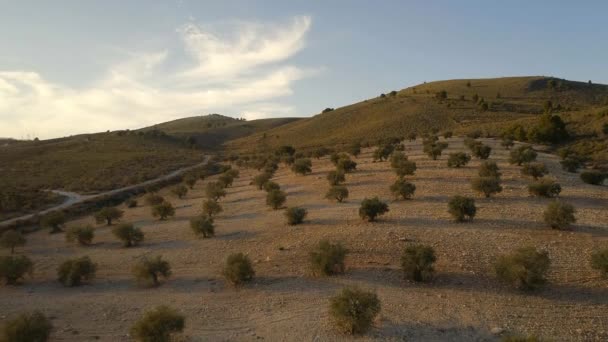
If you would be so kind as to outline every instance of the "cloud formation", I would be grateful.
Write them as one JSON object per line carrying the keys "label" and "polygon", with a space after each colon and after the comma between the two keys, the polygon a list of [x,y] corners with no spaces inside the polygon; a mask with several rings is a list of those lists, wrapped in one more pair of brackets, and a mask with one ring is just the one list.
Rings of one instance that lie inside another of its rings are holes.
{"label": "cloud formation", "polygon": [[[175,30],[182,43],[183,51],[130,52],[122,62],[110,65],[100,78],[89,87],[78,89],[51,82],[38,73],[30,71],[0,71],[0,137],[19,137],[33,133],[43,139],[80,133],[141,127],[185,116],[216,112],[231,112],[250,119],[265,117],[291,115],[293,107],[281,103],[280,98],[292,94],[292,83],[313,74],[317,71],[288,64],[288,59],[304,48],[306,35],[311,25],[311,18],[303,16],[293,18],[289,23],[281,25],[254,23],[233,23],[219,33],[190,22]],[[171,58],[177,56],[180,62],[175,64]]]}

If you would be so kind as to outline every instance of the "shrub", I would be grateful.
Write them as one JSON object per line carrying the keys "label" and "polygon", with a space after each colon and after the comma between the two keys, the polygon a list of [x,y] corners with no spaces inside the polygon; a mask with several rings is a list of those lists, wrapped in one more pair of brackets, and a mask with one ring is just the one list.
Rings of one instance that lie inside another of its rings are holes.
{"label": "shrub", "polygon": [[299,175],[304,175],[308,174],[312,172],[312,164],[310,159],[306,158],[296,159],[295,161],[291,168],[293,172]]}
{"label": "shrub", "polygon": [[188,189],[185,185],[179,184],[172,188],[171,192],[180,199],[181,199],[186,196],[187,192],[188,194]]}
{"label": "shrub", "polygon": [[407,137],[410,142],[413,141],[415,141],[417,137],[417,134],[414,132],[410,133],[409,133]]}
{"label": "shrub", "polygon": [[394,146],[391,144],[385,144],[387,145],[380,146],[374,151],[373,156],[373,160],[376,161],[383,161],[387,159],[394,150]]}
{"label": "shrub", "polygon": [[292,156],[294,155],[296,151],[294,147],[289,145],[283,145],[285,146],[281,146],[275,151],[275,155],[281,156],[282,155],[288,155]]}
{"label": "shrub", "polygon": [[267,205],[271,206],[274,210],[281,208],[281,206],[285,203],[286,199],[286,195],[283,191],[279,190],[272,190],[267,193],[266,202]]}
{"label": "shrub", "polygon": [[280,185],[272,181],[269,181],[265,183],[264,186],[263,185],[265,191],[268,192],[275,190],[280,190]]}
{"label": "shrub", "polygon": [[26,274],[32,275],[33,271],[33,263],[28,257],[24,256],[0,256],[0,278],[3,278],[7,284],[12,285],[16,284],[21,278],[22,280]]}
{"label": "shrub", "polygon": [[478,158],[483,160],[488,159],[491,153],[492,149],[490,146],[481,143],[475,145],[472,152],[474,156]]}
{"label": "shrub", "polygon": [[591,264],[592,268],[593,268],[600,271],[601,272],[603,276],[608,276],[608,248],[606,248],[593,252],[591,256]]}
{"label": "shrub", "polygon": [[347,152],[355,157],[357,157],[361,152],[361,143],[358,141],[352,143],[348,148]]}
{"label": "shrub", "polygon": [[160,285],[159,277],[166,279],[170,278],[171,273],[171,269],[170,265],[167,261],[163,260],[161,256],[157,256],[149,260],[146,256],[142,259],[134,266],[132,271],[135,278],[139,285],[144,286],[151,286],[155,287]]}
{"label": "shrub", "polygon": [[211,217],[215,216],[223,211],[223,209],[219,203],[213,200],[209,199],[208,199],[203,202],[203,204],[202,209],[203,213],[211,218]]}
{"label": "shrub", "polygon": [[576,222],[575,214],[575,210],[573,206],[569,204],[561,202],[556,200],[550,203],[544,213],[544,220],[547,225],[554,229],[564,229],[568,227],[572,223]]}
{"label": "shrub", "polygon": [[338,185],[344,182],[345,182],[345,176],[344,172],[340,170],[335,170],[337,171],[330,171],[327,176],[327,179],[329,183],[333,186]]}
{"label": "shrub", "polygon": [[133,226],[133,224],[126,223],[115,227],[112,230],[113,235],[117,237],[119,240],[123,241],[124,246],[129,247],[137,245],[144,239],[144,235],[142,231],[138,228]]}
{"label": "shrub", "polygon": [[442,151],[448,147],[448,144],[444,142],[436,142],[430,143],[424,142],[424,145],[423,150],[431,159],[436,160],[442,153]]}
{"label": "shrub", "polygon": [[575,173],[579,168],[583,166],[583,163],[581,159],[574,157],[569,156],[560,161],[560,162],[562,169],[568,172]]}
{"label": "shrub", "polygon": [[66,241],[71,242],[75,241],[82,245],[90,245],[94,237],[94,229],[90,226],[83,227],[79,226],[69,228],[66,232]]}
{"label": "shrub", "polygon": [[45,342],[49,340],[53,327],[51,322],[45,315],[38,311],[35,311],[31,313],[23,313],[16,317],[8,321],[4,324],[0,338],[1,341],[12,342]]}
{"label": "shrub", "polygon": [[501,174],[497,165],[496,162],[492,161],[483,161],[480,165],[478,172],[479,177],[492,177],[497,178],[501,176]]}
{"label": "shrub", "polygon": [[557,197],[561,191],[561,186],[552,179],[548,178],[543,178],[528,185],[528,190],[530,194],[535,196],[550,197]]}
{"label": "shrub", "polygon": [[65,261],[59,266],[57,271],[58,275],[58,281],[64,285],[69,287],[78,286],[84,282],[94,278],[97,266],[91,260],[87,255],[82,257],[68,260]]}
{"label": "shrub", "polygon": [[349,196],[349,192],[347,188],[344,186],[343,186],[338,185],[330,187],[330,188],[326,194],[326,198],[331,200],[335,200],[339,202],[340,203]]}
{"label": "shrub", "polygon": [[95,213],[94,217],[96,221],[96,222],[100,224],[105,222],[107,226],[112,225],[113,220],[119,220],[123,215],[125,213],[121,210],[117,208],[113,207],[104,207],[96,213]]}
{"label": "shrub", "polygon": [[357,163],[353,161],[348,157],[344,158],[344,157],[338,160],[336,164],[336,169],[344,173],[349,173],[355,171],[357,166]]}
{"label": "shrub", "polygon": [[262,190],[264,186],[272,177],[272,175],[268,173],[261,173],[253,178],[253,184],[260,190]]}
{"label": "shrub", "polygon": [[205,238],[209,238],[214,236],[214,223],[213,218],[209,217],[210,216],[201,215],[190,220],[190,225],[193,231],[197,236]]}
{"label": "shrub", "polygon": [[330,299],[330,307],[329,312],[336,325],[342,332],[350,334],[361,334],[366,332],[372,326],[373,322],[381,309],[381,305],[380,301],[375,293],[362,290],[355,287],[345,288],[338,294]]}
{"label": "shrub", "polygon": [[226,192],[222,184],[221,184],[217,182],[209,182],[205,187],[205,193],[206,197],[215,201],[219,201],[220,199],[221,198],[226,196]]}
{"label": "shrub", "polygon": [[451,131],[447,131],[443,133],[444,138],[447,139],[451,138],[453,136],[453,132]]}
{"label": "shrub", "polygon": [[287,219],[288,225],[296,225],[302,223],[307,214],[308,213],[306,209],[297,207],[290,207],[292,208],[288,208],[285,212],[285,215]]}
{"label": "shrub", "polygon": [[62,227],[66,220],[65,214],[61,211],[54,211],[45,215],[41,220],[41,225],[44,227],[50,227],[51,229],[50,233],[55,233],[62,232]]}
{"label": "shrub", "polygon": [[538,251],[532,247],[523,247],[518,249],[513,253],[499,257],[495,265],[495,270],[499,279],[503,281],[511,284],[516,288],[524,290],[532,290],[540,287],[546,283],[545,277],[550,265],[550,260],[546,251]]}
{"label": "shrub", "polygon": [[287,155],[282,157],[281,158],[281,163],[282,161],[285,165],[289,165],[290,166],[294,164],[295,160],[296,159],[292,156]]}
{"label": "shrub", "polygon": [[26,242],[25,238],[21,232],[17,230],[6,230],[0,238],[0,245],[4,248],[11,248],[11,254],[13,254],[15,247],[24,246]]}
{"label": "shrub", "polygon": [[198,180],[196,176],[192,175],[189,175],[185,177],[184,182],[190,189],[193,189],[197,181]]}
{"label": "shrub", "polygon": [[477,177],[471,180],[472,189],[480,193],[483,193],[486,198],[490,197],[493,194],[499,193],[502,191],[502,187],[500,184],[500,179],[496,177]]}
{"label": "shrub", "polygon": [[348,250],[341,245],[343,244],[337,243],[333,244],[328,240],[321,240],[317,246],[311,251],[309,255],[313,274],[326,276],[344,273],[345,269],[344,260]]}
{"label": "shrub", "polygon": [[171,334],[180,332],[183,330],[185,323],[185,317],[174,310],[166,306],[158,306],[153,310],[146,312],[132,327],[130,331],[131,335],[141,342],[167,342],[171,341]]}
{"label": "shrub", "polygon": [[224,172],[224,173],[219,176],[218,179],[217,183],[223,188],[231,187],[234,181],[234,178],[232,174]]}
{"label": "shrub", "polygon": [[533,177],[536,180],[541,177],[548,173],[548,172],[544,164],[539,162],[534,162],[532,163],[525,163],[522,168],[521,170],[521,174],[524,175]]}
{"label": "shrub", "polygon": [[388,205],[384,202],[383,202],[377,198],[379,197],[375,197],[370,199],[366,198],[362,202],[359,211],[359,215],[362,219],[366,219],[370,222],[375,221],[376,217],[384,214],[389,211]]}
{"label": "shrub", "polygon": [[145,203],[151,206],[160,204],[160,203],[164,202],[164,198],[161,196],[157,194],[152,193],[148,195],[147,195],[145,199]]}
{"label": "shrub", "polygon": [[174,216],[175,212],[175,210],[171,203],[166,201],[153,207],[152,208],[152,213],[153,217],[157,217],[161,220],[165,220],[167,218],[171,216]]}
{"label": "shrub", "polygon": [[510,152],[510,158],[509,163],[520,165],[524,163],[529,163],[536,160],[537,154],[530,146],[520,146]]}
{"label": "shrub", "polygon": [[566,129],[565,124],[558,115],[545,114],[541,118],[538,124],[530,129],[527,136],[528,139],[535,142],[542,142],[557,143],[565,140],[569,138],[569,135]]}
{"label": "shrub", "polygon": [[127,202],[127,207],[130,208],[134,208],[138,206],[138,204],[137,200],[133,199],[129,199]]}
{"label": "shrub", "polygon": [[427,246],[418,244],[406,248],[401,258],[401,265],[405,278],[418,282],[430,280],[434,273],[433,263],[436,261],[436,258],[434,250],[431,246]]}
{"label": "shrub", "polygon": [[452,167],[459,168],[465,165],[470,161],[471,157],[467,154],[462,152],[457,152],[459,153],[453,153],[449,154],[448,162],[447,163],[448,167]]}
{"label": "shrub", "polygon": [[224,174],[229,176],[235,179],[240,177],[240,173],[239,170],[230,168],[232,169],[225,170]]}
{"label": "shrub", "polygon": [[506,137],[504,138],[503,138],[501,142],[501,146],[502,146],[508,150],[512,147],[514,146],[514,142],[512,138]]}
{"label": "shrub", "polygon": [[462,222],[466,220],[472,220],[476,214],[476,208],[474,199],[458,195],[451,198],[448,204],[448,211],[453,217],[457,222]]}
{"label": "shrub", "polygon": [[585,171],[580,174],[580,176],[581,180],[586,183],[588,184],[597,185],[601,185],[608,176],[607,174],[597,171]]}
{"label": "shrub", "polygon": [[223,270],[223,274],[227,281],[236,286],[240,285],[244,283],[252,280],[255,274],[252,264],[250,260],[247,256],[242,253],[236,253],[230,255],[227,259],[226,264]]}
{"label": "shrub", "polygon": [[328,155],[332,151],[328,148],[324,147],[320,147],[312,152],[312,156],[315,158],[319,159],[324,156]]}
{"label": "shrub", "polygon": [[391,166],[394,170],[398,177],[403,177],[407,175],[413,175],[417,168],[416,163],[408,160],[407,156],[400,152],[395,152],[391,157]]}
{"label": "shrub", "polygon": [[409,199],[413,196],[416,189],[415,185],[403,179],[398,179],[390,186],[390,190],[393,195],[397,198]]}

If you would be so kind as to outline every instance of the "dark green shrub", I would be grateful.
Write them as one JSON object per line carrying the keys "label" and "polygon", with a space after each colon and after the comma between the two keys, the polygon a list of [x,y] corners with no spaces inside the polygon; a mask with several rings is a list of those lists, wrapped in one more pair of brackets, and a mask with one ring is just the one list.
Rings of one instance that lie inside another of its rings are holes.
{"label": "dark green shrub", "polygon": [[586,183],[589,184],[595,185],[599,185],[603,184],[604,180],[608,178],[608,174],[597,171],[585,171],[580,174],[580,176],[581,180]]}
{"label": "dark green shrub", "polygon": [[234,181],[234,177],[231,173],[227,173],[225,172],[219,176],[218,179],[217,183],[221,185],[221,187],[226,188],[231,187]]}
{"label": "dark green shrub", "polygon": [[397,198],[409,199],[413,196],[416,189],[415,185],[403,179],[398,179],[390,186],[390,190],[393,195]]}
{"label": "dark green shrub", "polygon": [[591,256],[591,264],[592,268],[593,268],[600,271],[601,272],[603,276],[608,276],[608,248],[606,248],[593,252]]}
{"label": "dark green shrub", "polygon": [[0,337],[0,341],[13,342],[45,342],[49,340],[53,327],[51,322],[45,315],[38,311],[35,311],[31,313],[23,313],[16,317],[7,321],[4,325]]}
{"label": "dark green shrub", "polygon": [[206,197],[215,201],[219,201],[220,199],[221,198],[226,196],[226,191],[223,185],[218,182],[209,182],[205,187],[205,193]]}
{"label": "dark green shrub", "polygon": [[556,143],[566,141],[569,137],[565,124],[561,118],[557,115],[544,114],[541,118],[538,124],[529,130],[527,137],[530,141],[538,142]]}
{"label": "dark green shrub", "polygon": [[322,240],[315,248],[309,255],[313,274],[327,276],[344,273],[345,269],[344,260],[348,250],[339,243],[332,244],[327,240]]}
{"label": "dark green shrub", "polygon": [[312,172],[312,164],[310,159],[306,158],[302,158],[300,159],[296,159],[291,168],[293,172],[299,175],[304,175],[308,174]]}
{"label": "dark green shrub", "polygon": [[574,173],[580,168],[584,165],[581,159],[575,157],[571,157],[569,156],[560,161],[562,168],[562,169],[568,172]]}
{"label": "dark green shrub", "polygon": [[280,185],[272,181],[269,181],[265,183],[263,187],[266,192],[269,192],[275,190],[280,190]]}
{"label": "dark green shrub", "polygon": [[503,281],[511,284],[516,288],[524,290],[531,290],[539,288],[547,282],[545,277],[550,265],[550,260],[546,251],[538,251],[533,247],[523,247],[518,249],[513,253],[499,257],[495,265],[495,270],[499,279]]}
{"label": "dark green shrub", "polygon": [[286,199],[286,195],[283,191],[279,190],[272,190],[267,193],[266,202],[267,205],[271,206],[274,210],[281,208],[284,203],[285,203]]}
{"label": "dark green shrub", "polygon": [[96,221],[96,222],[100,224],[105,222],[107,226],[112,225],[113,221],[118,220],[123,216],[124,212],[121,210],[117,208],[113,207],[105,207],[95,213],[94,217]]}
{"label": "dark green shrub", "polygon": [[423,142],[423,150],[431,159],[436,160],[448,146],[449,145],[445,142],[430,142],[427,141]]}
{"label": "dark green shrub", "polygon": [[548,178],[542,178],[528,185],[528,190],[531,195],[543,197],[557,197],[561,191],[561,186],[552,179]]}
{"label": "dark green shrub", "polygon": [[171,189],[171,191],[172,193],[180,199],[181,199],[186,196],[187,192],[188,194],[188,188],[184,185],[180,184],[175,186]]}
{"label": "dark green shrub", "polygon": [[182,331],[185,324],[185,317],[174,310],[166,306],[158,306],[153,310],[146,312],[132,327],[130,331],[131,335],[138,341],[143,342],[167,342],[171,341],[171,335]]}
{"label": "dark green shrub", "polygon": [[512,138],[506,137],[504,138],[503,138],[501,142],[501,146],[502,146],[508,150],[512,147],[514,146],[514,142]]}
{"label": "dark green shrub", "polygon": [[189,188],[189,189],[193,189],[198,179],[197,178],[197,177],[191,174],[185,177],[184,182]]}
{"label": "dark green shrub", "polygon": [[146,196],[145,201],[146,204],[151,206],[159,204],[163,202],[164,202],[164,198],[157,194],[151,193]]}
{"label": "dark green shrub", "polygon": [[483,193],[486,198],[489,198],[493,194],[499,193],[502,191],[502,187],[500,184],[500,179],[496,177],[477,177],[471,180],[472,189],[480,193]]}
{"label": "dark green shrub", "polygon": [[530,146],[520,146],[510,152],[510,158],[509,163],[520,165],[524,163],[528,163],[532,162],[536,160],[537,154]]}
{"label": "dark green shrub", "polygon": [[394,150],[394,146],[391,144],[385,144],[387,145],[380,146],[374,151],[373,156],[373,160],[376,161],[380,161],[380,162],[388,159],[388,158]]}
{"label": "dark green shrub", "polygon": [[361,152],[361,142],[357,141],[356,141],[349,146],[347,152],[355,157],[357,157]]}
{"label": "dark green shrub", "polygon": [[453,153],[449,154],[449,157],[447,163],[448,167],[459,168],[467,164],[471,159],[471,158],[468,154],[461,152],[457,152],[459,153]]}
{"label": "dark green shrub", "polygon": [[171,273],[171,269],[170,265],[167,261],[163,260],[161,256],[156,256],[156,257],[149,259],[145,257],[134,265],[132,272],[138,284],[142,286],[151,286],[155,287],[160,285],[159,277],[166,279],[170,278]]}
{"label": "dark green shrub", "polygon": [[254,177],[253,182],[254,185],[260,190],[262,190],[264,186],[272,177],[272,175],[268,173],[262,173]]}
{"label": "dark green shrub", "polygon": [[282,162],[286,165],[290,166],[294,164],[295,160],[296,159],[292,156],[287,155],[282,157],[281,158],[281,162]]}
{"label": "dark green shrub", "polygon": [[345,186],[337,185],[330,187],[330,188],[326,194],[326,198],[331,200],[335,200],[339,202],[340,203],[349,196],[349,192],[347,188]]}
{"label": "dark green shrub", "polygon": [[547,225],[554,229],[564,229],[568,227],[572,223],[576,222],[575,214],[575,210],[573,206],[569,204],[561,202],[556,200],[550,203],[544,213],[544,220]]}
{"label": "dark green shrub", "polygon": [[333,186],[338,185],[344,182],[345,182],[345,176],[344,172],[340,170],[335,170],[337,171],[330,171],[327,176],[327,179],[329,183]]}
{"label": "dark green shrub", "polygon": [[349,173],[355,171],[357,166],[357,163],[353,161],[348,157],[344,158],[341,158],[337,161],[336,166],[337,171],[345,173]]}
{"label": "dark green shrub", "polygon": [[415,141],[417,137],[417,134],[414,132],[410,133],[409,133],[407,137],[410,142]]}
{"label": "dark green shrub", "polygon": [[312,152],[312,157],[319,159],[331,153],[331,149],[330,149],[326,147],[320,147]]}
{"label": "dark green shrub", "polygon": [[26,274],[32,275],[33,271],[33,263],[28,257],[24,256],[0,256],[0,278],[3,278],[7,284],[12,285],[17,284],[20,279],[23,279]]}
{"label": "dark green shrub", "polygon": [[208,199],[203,202],[202,210],[205,215],[211,218],[217,215],[223,211],[223,209],[221,205],[217,202],[213,200],[209,199]]}
{"label": "dark green shrub", "polygon": [[4,232],[0,238],[0,245],[4,248],[10,248],[12,255],[14,252],[14,248],[20,246],[24,246],[26,242],[26,239],[20,231],[11,229]]}
{"label": "dark green shrub", "polygon": [[227,258],[226,264],[223,270],[223,274],[227,281],[236,286],[240,285],[245,282],[251,281],[255,274],[252,264],[250,260],[247,256],[242,253],[238,253],[232,254]]}
{"label": "dark green shrub", "polygon": [[66,241],[71,242],[77,241],[79,245],[90,245],[94,237],[94,231],[93,227],[89,226],[83,227],[81,226],[72,227],[66,230]]}
{"label": "dark green shrub", "polygon": [[476,208],[474,199],[458,195],[451,198],[448,204],[448,211],[453,217],[457,222],[462,222],[466,220],[472,220],[476,214]]}
{"label": "dark green shrub", "polygon": [[137,200],[133,199],[129,199],[127,202],[127,207],[130,208],[135,208],[139,205],[138,204]]}
{"label": "dark green shrub", "polygon": [[133,226],[133,224],[126,223],[117,226],[112,229],[112,233],[120,240],[123,241],[124,247],[129,247],[137,245],[144,239],[144,235],[142,231],[138,228]]}
{"label": "dark green shrub", "polygon": [[195,217],[190,220],[190,225],[195,235],[200,236],[204,238],[209,238],[214,236],[214,223],[213,218],[208,216],[202,215],[201,216]]}
{"label": "dark green shrub", "polygon": [[88,256],[83,256],[83,257],[67,260],[62,263],[58,268],[57,272],[58,276],[58,281],[65,286],[72,287],[81,285],[85,281],[90,280],[95,277],[97,266]]}
{"label": "dark green shrub", "polygon": [[474,146],[472,152],[474,156],[478,158],[483,160],[488,159],[491,153],[492,149],[490,146],[479,143]]}
{"label": "dark green shrub", "polygon": [[492,161],[483,161],[480,165],[478,172],[479,177],[491,177],[498,178],[502,175],[501,174],[497,165],[496,162]]}
{"label": "dark green shrub", "polygon": [[288,155],[292,156],[294,155],[296,151],[294,147],[289,145],[283,145],[285,146],[281,146],[275,151],[275,155],[279,156],[284,155]]}
{"label": "dark green shrub", "polygon": [[297,207],[290,207],[292,208],[288,208],[285,212],[285,217],[286,215],[288,225],[296,225],[302,223],[307,214],[308,213],[306,209]]}
{"label": "dark green shrub", "polygon": [[521,174],[524,175],[533,177],[536,180],[541,177],[542,177],[548,173],[548,172],[544,163],[539,162],[534,162],[530,163],[525,163],[522,168],[521,170]]}
{"label": "dark green shrub", "polygon": [[362,290],[355,287],[350,288],[345,288],[338,294],[330,299],[330,306],[329,313],[340,331],[350,334],[362,334],[369,330],[381,309],[381,305],[380,301],[375,293]]}
{"label": "dark green shrub", "polygon": [[384,202],[383,202],[377,198],[379,197],[375,197],[370,199],[366,198],[362,201],[359,211],[359,215],[362,219],[367,220],[371,222],[375,221],[376,217],[384,214],[389,211],[388,205]]}
{"label": "dark green shrub", "polygon": [[451,138],[453,136],[453,132],[451,131],[447,131],[443,133],[444,138],[447,139]]}
{"label": "dark green shrub", "polygon": [[434,249],[432,247],[418,244],[406,248],[401,258],[401,267],[404,273],[405,278],[411,280],[419,282],[429,280],[433,277],[434,271],[433,265],[436,260]]}
{"label": "dark green shrub", "polygon": [[41,220],[41,225],[44,227],[50,227],[51,229],[50,233],[57,233],[62,232],[62,227],[66,220],[65,214],[61,211],[54,211],[45,215]]}
{"label": "dark green shrub", "polygon": [[407,175],[413,175],[417,168],[416,163],[408,160],[407,156],[400,152],[395,152],[391,157],[391,166],[394,170],[398,177],[403,177]]}
{"label": "dark green shrub", "polygon": [[159,204],[152,207],[152,213],[153,217],[157,217],[161,220],[164,220],[171,216],[175,216],[175,210],[171,203],[166,201],[160,204]]}

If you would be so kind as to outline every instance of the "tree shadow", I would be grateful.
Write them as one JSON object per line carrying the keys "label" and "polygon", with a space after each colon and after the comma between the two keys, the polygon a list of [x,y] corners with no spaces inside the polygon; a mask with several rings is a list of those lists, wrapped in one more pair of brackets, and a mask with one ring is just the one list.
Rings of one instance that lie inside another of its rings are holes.
{"label": "tree shadow", "polygon": [[235,232],[218,235],[217,234],[214,238],[216,239],[223,240],[231,240],[246,239],[251,238],[257,235],[257,233],[249,231],[239,231]]}
{"label": "tree shadow", "polygon": [[461,341],[465,342],[474,341],[500,341],[500,337],[494,336],[489,330],[476,328],[472,326],[455,326],[451,324],[441,325],[418,323],[400,323],[388,321],[384,321],[381,326],[372,330],[374,334],[383,339],[397,339],[409,341]]}

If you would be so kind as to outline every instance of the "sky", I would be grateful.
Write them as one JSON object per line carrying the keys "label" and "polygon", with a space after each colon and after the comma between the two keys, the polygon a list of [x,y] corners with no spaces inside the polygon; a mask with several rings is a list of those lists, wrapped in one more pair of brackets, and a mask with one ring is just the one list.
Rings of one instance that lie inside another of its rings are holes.
{"label": "sky", "polygon": [[215,113],[249,119],[314,115],[327,107],[339,107],[427,81],[526,75],[542,75],[608,84],[608,26],[605,21],[608,5],[607,1],[356,1],[213,1],[163,0],[56,1],[0,0],[0,136],[22,139],[43,139],[109,130],[134,129],[183,117]]}

